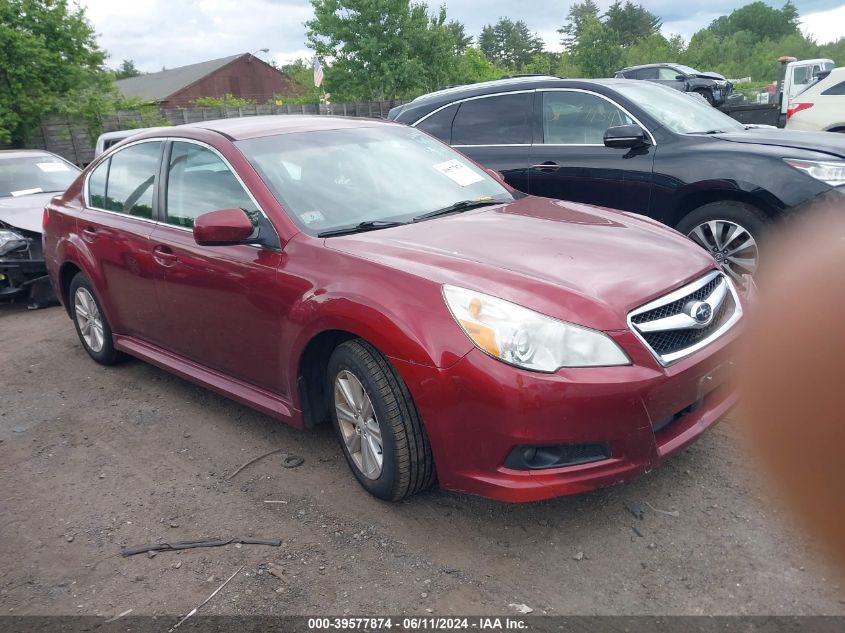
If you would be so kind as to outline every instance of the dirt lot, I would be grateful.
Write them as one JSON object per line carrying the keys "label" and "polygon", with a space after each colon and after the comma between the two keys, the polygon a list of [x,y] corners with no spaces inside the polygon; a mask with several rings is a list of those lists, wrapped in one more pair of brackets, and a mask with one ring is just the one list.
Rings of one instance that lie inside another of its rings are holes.
{"label": "dirt lot", "polygon": [[[542,614],[845,614],[845,581],[823,563],[824,556],[766,494],[763,475],[745,454],[735,420],[727,420],[687,451],[639,481],[591,494],[530,505],[510,505],[434,490],[393,506],[368,497],[351,476],[330,429],[302,433],[134,359],[108,369],[89,361],[61,307],[34,312],[0,306],[0,474],[0,605],[4,613],[114,615],[133,608],[133,614],[183,614],[198,604],[241,565],[245,568],[202,613],[325,614],[514,614],[511,603],[525,603]],[[239,535],[283,539],[282,547],[237,546],[125,558],[116,555],[121,545]],[[269,456],[228,482],[224,478],[246,461],[277,447],[305,457],[299,469],[282,469],[282,455]],[[643,519],[636,519],[625,506],[644,508]]]}

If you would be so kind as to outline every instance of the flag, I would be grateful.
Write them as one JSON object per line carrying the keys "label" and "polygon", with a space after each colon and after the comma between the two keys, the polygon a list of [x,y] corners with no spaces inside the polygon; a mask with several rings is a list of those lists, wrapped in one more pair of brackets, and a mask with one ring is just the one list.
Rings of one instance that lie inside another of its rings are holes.
{"label": "flag", "polygon": [[324,74],[322,66],[319,60],[316,56],[313,62],[314,84],[317,87],[321,86],[324,78]]}

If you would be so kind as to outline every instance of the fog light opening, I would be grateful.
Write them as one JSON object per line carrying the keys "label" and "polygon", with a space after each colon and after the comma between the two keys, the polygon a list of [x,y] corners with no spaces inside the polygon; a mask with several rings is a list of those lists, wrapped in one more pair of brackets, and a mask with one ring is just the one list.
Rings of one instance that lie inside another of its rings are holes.
{"label": "fog light opening", "polygon": [[606,444],[594,443],[590,444],[536,445],[523,445],[514,447],[508,456],[504,464],[505,467],[519,470],[539,470],[569,466],[604,460],[610,458],[610,450]]}

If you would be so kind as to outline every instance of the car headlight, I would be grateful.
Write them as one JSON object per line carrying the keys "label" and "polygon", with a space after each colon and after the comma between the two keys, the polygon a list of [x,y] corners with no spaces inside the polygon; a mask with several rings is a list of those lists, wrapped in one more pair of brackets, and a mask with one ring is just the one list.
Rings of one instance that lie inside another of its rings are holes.
{"label": "car headlight", "polygon": [[0,256],[3,256],[13,251],[28,245],[28,241],[26,237],[14,231],[4,229],[0,229]]}
{"label": "car headlight", "polygon": [[444,284],[443,293],[446,304],[460,326],[474,344],[484,352],[507,363],[530,370],[551,373],[562,367],[580,367],[626,365],[630,364],[629,358],[609,336],[601,332],[558,320],[504,300],[475,291]]}
{"label": "car headlight", "polygon": [[816,161],[793,159],[783,159],[786,163],[816,179],[824,182],[832,186],[839,186],[845,184],[845,161],[840,160],[824,161]]}

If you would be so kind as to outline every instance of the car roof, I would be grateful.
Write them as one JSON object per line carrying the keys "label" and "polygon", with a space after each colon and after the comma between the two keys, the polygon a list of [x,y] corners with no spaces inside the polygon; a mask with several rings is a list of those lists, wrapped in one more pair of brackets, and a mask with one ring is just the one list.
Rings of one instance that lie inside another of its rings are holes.
{"label": "car roof", "polygon": [[201,129],[219,133],[233,140],[241,140],[281,134],[318,131],[336,129],[344,129],[396,125],[390,122],[373,119],[329,116],[325,115],[283,115],[254,116],[204,121],[165,128],[168,132],[172,131],[178,134],[179,130]]}
{"label": "car roof", "polygon": [[676,62],[662,62],[660,63],[654,63],[644,64],[626,67],[616,72],[621,72],[633,70],[663,66],[676,66],[683,65]]}
{"label": "car roof", "polygon": [[38,156],[56,158],[62,158],[52,153],[44,150],[24,149],[14,149],[10,150],[0,150],[0,159],[13,159]]}

